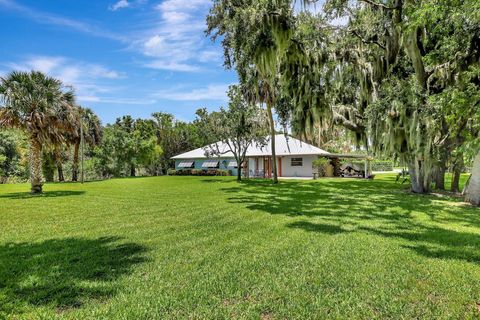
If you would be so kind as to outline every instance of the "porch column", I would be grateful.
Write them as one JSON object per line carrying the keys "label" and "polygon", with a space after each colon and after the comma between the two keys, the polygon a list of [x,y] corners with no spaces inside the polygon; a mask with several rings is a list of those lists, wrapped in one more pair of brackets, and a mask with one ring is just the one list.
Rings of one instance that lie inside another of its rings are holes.
{"label": "porch column", "polygon": [[282,177],[282,158],[280,157],[278,157],[278,169],[279,169],[278,173],[279,175],[277,176]]}

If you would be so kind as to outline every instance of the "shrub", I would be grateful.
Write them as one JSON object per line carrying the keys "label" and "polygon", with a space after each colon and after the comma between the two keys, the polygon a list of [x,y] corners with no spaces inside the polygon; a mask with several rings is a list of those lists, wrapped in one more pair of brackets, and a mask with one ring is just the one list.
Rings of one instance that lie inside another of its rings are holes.
{"label": "shrub", "polygon": [[167,171],[167,175],[171,176],[169,175],[175,176],[173,175],[178,175],[178,171],[174,169],[168,169]]}
{"label": "shrub", "polygon": [[319,158],[315,160],[314,160],[312,164],[313,168],[317,169],[318,171],[319,176],[322,177],[326,175],[326,171],[327,167],[330,163],[330,159],[324,158]]}

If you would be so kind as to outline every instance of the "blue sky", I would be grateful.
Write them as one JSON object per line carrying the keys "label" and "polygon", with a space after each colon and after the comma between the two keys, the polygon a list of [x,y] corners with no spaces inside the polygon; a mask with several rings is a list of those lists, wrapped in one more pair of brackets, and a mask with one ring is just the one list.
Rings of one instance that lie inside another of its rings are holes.
{"label": "blue sky", "polygon": [[39,70],[56,77],[75,87],[79,104],[93,109],[101,118],[104,123],[112,123],[117,117],[127,114],[137,117],[149,117],[152,112],[161,111],[172,113],[180,120],[193,120],[196,108],[205,107],[212,110],[226,104],[226,88],[237,81],[235,73],[224,69],[221,46],[205,37],[205,18],[210,6],[210,0],[99,0],[92,1],[63,0],[0,0],[0,38],[2,42],[0,49],[0,76],[12,70]]}

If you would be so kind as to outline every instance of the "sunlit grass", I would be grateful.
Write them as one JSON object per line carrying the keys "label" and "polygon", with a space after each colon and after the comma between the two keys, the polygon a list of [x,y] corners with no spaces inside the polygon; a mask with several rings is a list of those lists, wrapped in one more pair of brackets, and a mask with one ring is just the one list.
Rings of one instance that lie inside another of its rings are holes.
{"label": "sunlit grass", "polygon": [[480,301],[480,211],[448,195],[414,195],[408,192],[408,186],[394,183],[394,175],[379,176],[373,181],[349,179],[325,179],[314,181],[283,181],[276,187],[268,181],[252,181],[237,183],[232,178],[192,177],[168,177],[124,179],[78,184],[46,184],[44,196],[29,196],[27,185],[0,185],[0,318],[131,319],[203,319],[246,318],[250,319],[393,318],[474,318],[480,315],[477,305]]}

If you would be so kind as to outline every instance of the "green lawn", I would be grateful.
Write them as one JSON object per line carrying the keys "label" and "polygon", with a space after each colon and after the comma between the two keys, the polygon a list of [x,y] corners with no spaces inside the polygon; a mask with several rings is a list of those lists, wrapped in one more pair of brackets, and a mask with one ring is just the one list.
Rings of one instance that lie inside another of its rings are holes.
{"label": "green lawn", "polygon": [[40,197],[28,196],[28,185],[0,185],[0,318],[131,319],[222,319],[227,318],[252,319],[363,318],[427,319],[478,318],[480,311],[480,211],[447,196],[439,195],[422,196],[410,194],[390,176],[377,176],[376,181],[329,179],[310,181],[283,181],[276,187],[265,181],[251,181],[238,184],[232,178],[188,177],[168,177],[124,179],[78,184],[50,184],[45,186],[46,193]]}

